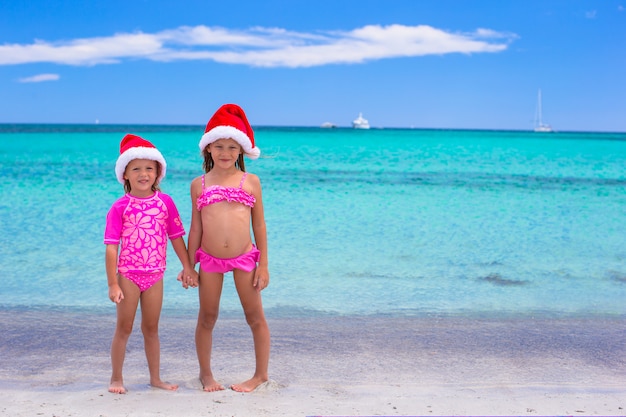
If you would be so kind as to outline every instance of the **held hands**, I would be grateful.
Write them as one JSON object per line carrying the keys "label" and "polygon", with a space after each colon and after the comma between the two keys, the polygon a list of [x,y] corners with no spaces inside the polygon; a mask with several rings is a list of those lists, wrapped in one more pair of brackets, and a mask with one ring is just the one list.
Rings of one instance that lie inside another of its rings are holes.
{"label": "held hands", "polygon": [[109,287],[109,297],[111,301],[117,304],[119,304],[124,298],[123,292],[118,284],[114,284],[110,286]]}
{"label": "held hands", "polygon": [[197,272],[193,269],[184,269],[177,275],[177,280],[181,282],[183,288],[187,289],[190,287],[194,288],[198,286],[199,277]]}
{"label": "held hands", "polygon": [[253,287],[259,292],[266,288],[269,284],[269,272],[268,267],[257,266],[255,274],[253,281]]}

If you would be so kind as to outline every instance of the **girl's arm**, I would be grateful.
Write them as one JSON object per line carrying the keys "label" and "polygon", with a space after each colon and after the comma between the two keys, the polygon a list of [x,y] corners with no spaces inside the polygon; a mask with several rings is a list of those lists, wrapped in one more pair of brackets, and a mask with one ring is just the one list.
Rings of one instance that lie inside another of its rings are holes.
{"label": "girl's arm", "polygon": [[248,176],[252,181],[253,193],[256,199],[255,204],[251,211],[252,227],[255,243],[260,253],[260,257],[253,282],[253,286],[259,291],[265,289],[269,284],[268,248],[267,241],[266,225],[264,215],[261,186],[259,178],[255,175]]}
{"label": "girl's arm", "polygon": [[105,263],[109,292],[109,297],[112,302],[117,303],[121,302],[124,298],[123,293],[119,285],[117,273],[117,265],[118,249],[119,245],[115,244],[107,244],[105,252]]}
{"label": "girl's arm", "polygon": [[[202,190],[201,179],[197,178],[192,181],[190,192],[192,203],[192,212],[190,229],[188,237],[187,251],[188,253],[189,264],[195,271],[195,253],[200,248],[202,236],[202,221],[200,213],[196,207],[196,203],[197,197]],[[197,278],[196,283],[197,285]]]}
{"label": "girl's arm", "polygon": [[190,286],[195,287],[198,285],[198,275],[194,268],[190,262],[188,253],[183,237],[178,237],[171,241],[172,246],[180,261],[183,267],[183,270],[178,279],[181,280],[183,287],[186,288],[190,285]]}

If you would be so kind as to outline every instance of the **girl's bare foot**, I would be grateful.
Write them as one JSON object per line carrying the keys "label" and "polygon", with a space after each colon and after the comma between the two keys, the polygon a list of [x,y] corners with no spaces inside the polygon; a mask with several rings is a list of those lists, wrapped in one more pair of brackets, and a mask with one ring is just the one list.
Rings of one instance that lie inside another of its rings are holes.
{"label": "girl's bare foot", "polygon": [[250,392],[254,391],[257,387],[266,382],[269,379],[265,378],[254,377],[240,384],[233,384],[231,387],[232,390],[243,393]]}
{"label": "girl's bare foot", "polygon": [[225,389],[223,385],[222,385],[218,382],[211,376],[203,377],[201,375],[200,379],[203,389],[203,391],[208,392],[214,392],[218,391],[223,390]]}
{"label": "girl's bare foot", "polygon": [[127,390],[126,389],[123,385],[123,381],[115,381],[111,380],[110,385],[108,391],[115,394],[126,394]]}
{"label": "girl's bare foot", "polygon": [[151,387],[167,390],[174,391],[178,389],[178,384],[172,384],[159,380],[150,383]]}

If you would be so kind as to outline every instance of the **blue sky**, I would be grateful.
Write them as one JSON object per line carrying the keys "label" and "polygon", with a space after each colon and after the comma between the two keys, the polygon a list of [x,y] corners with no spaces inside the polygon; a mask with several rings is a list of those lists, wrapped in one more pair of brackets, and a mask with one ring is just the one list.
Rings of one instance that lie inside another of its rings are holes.
{"label": "blue sky", "polygon": [[258,0],[220,1],[113,0],[1,1],[0,11],[0,123],[95,123],[204,124],[221,103],[232,102],[244,107],[253,125],[318,126],[327,121],[346,127],[361,111],[373,127],[533,129],[539,88],[543,94],[543,121],[562,131],[626,131],[626,0],[359,0]]}

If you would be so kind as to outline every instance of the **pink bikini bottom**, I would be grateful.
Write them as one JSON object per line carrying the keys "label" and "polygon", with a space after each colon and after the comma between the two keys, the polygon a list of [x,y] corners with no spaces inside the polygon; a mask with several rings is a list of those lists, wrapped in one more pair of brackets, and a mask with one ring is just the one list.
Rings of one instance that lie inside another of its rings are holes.
{"label": "pink bikini bottom", "polygon": [[237,257],[224,259],[214,257],[201,249],[203,248],[198,249],[195,254],[195,263],[200,262],[201,269],[206,272],[223,273],[229,272],[235,269],[251,272],[255,269],[260,256],[260,251],[253,245],[252,250]]}
{"label": "pink bikini bottom", "polygon": [[145,291],[152,287],[155,283],[162,279],[164,275],[164,272],[149,273],[145,273],[141,272],[140,273],[134,272],[125,272],[120,274],[138,286],[141,292]]}

